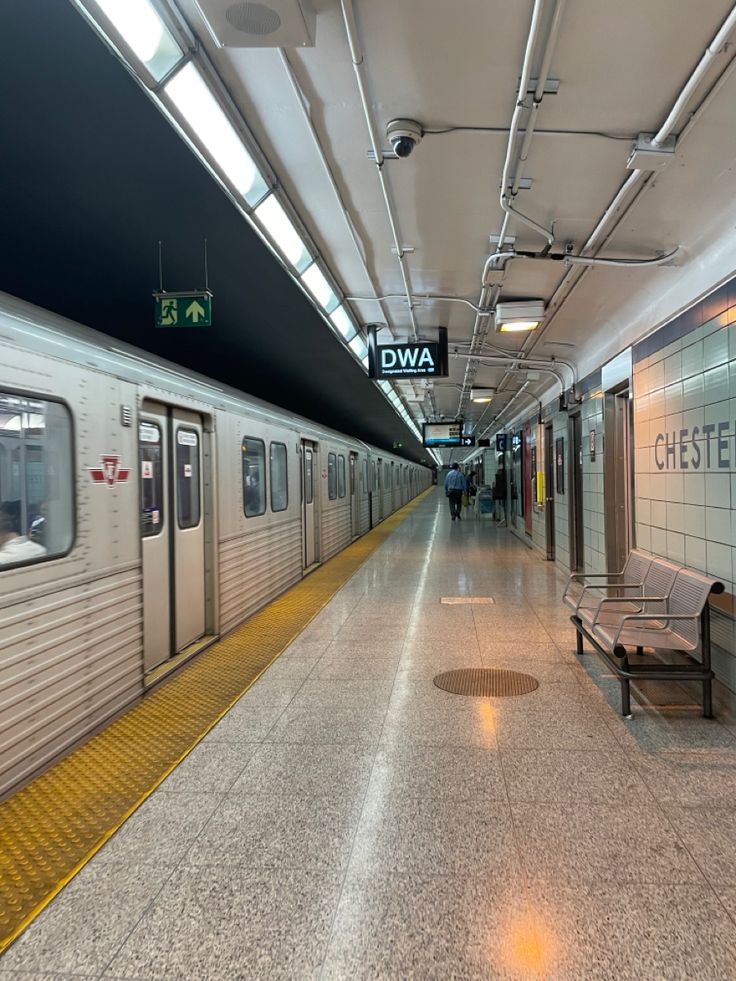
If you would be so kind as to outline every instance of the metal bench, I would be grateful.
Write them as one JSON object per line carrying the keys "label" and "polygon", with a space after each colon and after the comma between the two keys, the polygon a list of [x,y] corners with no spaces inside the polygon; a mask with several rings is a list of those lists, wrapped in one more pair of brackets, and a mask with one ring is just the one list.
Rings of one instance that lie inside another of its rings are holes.
{"label": "metal bench", "polygon": [[[614,587],[615,596],[591,596],[587,599],[583,594],[575,614],[587,629],[592,630],[596,623],[618,623],[622,614],[655,613],[664,611],[680,567],[664,559],[649,557],[649,564],[642,584],[639,588],[626,585]],[[582,653],[582,638],[578,633],[578,653]]]}
{"label": "metal bench", "polygon": [[601,597],[610,595],[612,589],[619,595],[634,596],[641,592],[647,572],[654,557],[636,549],[630,552],[623,570],[616,573],[587,574],[573,573],[569,578],[563,598],[563,602],[577,613],[579,609],[590,606],[597,607],[597,602]]}
{"label": "metal bench", "polygon": [[[701,682],[703,713],[705,717],[712,717],[712,682],[714,675],[711,668],[710,627],[708,599],[710,595],[722,593],[725,588],[721,582],[676,566],[662,559],[653,559],[644,581],[641,594],[625,602],[619,597],[600,597],[596,607],[578,605],[571,619],[577,631],[577,651],[584,654],[583,639],[587,639],[620,679],[622,695],[622,715],[631,719],[630,680],[688,680]],[[642,656],[645,647],[658,651],[679,651],[691,655],[685,663],[666,663],[661,661],[635,664],[629,662],[630,648]],[[697,652],[701,660],[691,657]]]}

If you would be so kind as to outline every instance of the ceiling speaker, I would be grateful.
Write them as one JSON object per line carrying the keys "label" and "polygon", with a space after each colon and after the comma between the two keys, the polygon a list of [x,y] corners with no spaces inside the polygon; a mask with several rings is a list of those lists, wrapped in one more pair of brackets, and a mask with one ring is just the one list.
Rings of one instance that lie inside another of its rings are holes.
{"label": "ceiling speaker", "polygon": [[266,36],[273,33],[281,27],[281,18],[277,12],[264,4],[249,2],[234,3],[225,12],[226,19],[231,26],[244,33],[259,36]]}
{"label": "ceiling speaker", "polygon": [[230,0],[192,0],[199,10],[214,41],[221,47],[243,48],[260,47],[279,48],[314,46],[315,41],[316,15],[311,0],[264,0],[260,2],[234,2]]}

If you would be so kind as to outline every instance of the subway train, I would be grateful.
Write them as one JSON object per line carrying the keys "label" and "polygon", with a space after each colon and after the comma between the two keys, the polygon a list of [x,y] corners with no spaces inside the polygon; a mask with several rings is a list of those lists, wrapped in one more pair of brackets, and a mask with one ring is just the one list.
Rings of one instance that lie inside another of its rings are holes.
{"label": "subway train", "polygon": [[168,363],[7,295],[0,294],[0,777],[0,796],[8,793],[144,695],[156,679],[234,627],[431,485],[431,471]]}

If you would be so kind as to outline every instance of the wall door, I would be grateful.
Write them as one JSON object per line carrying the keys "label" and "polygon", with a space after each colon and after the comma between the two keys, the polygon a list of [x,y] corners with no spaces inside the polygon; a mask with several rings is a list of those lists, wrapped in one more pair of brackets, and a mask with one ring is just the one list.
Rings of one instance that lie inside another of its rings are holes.
{"label": "wall door", "polygon": [[604,483],[606,546],[607,563],[609,572],[623,569],[632,542],[630,510],[630,402],[628,386],[618,391],[610,391],[605,394],[604,415]]}
{"label": "wall door", "polygon": [[531,430],[526,426],[523,431],[522,438],[523,504],[525,527],[526,535],[532,536],[532,502],[535,497],[532,490],[533,484],[536,480],[536,475],[533,471],[531,456]]}
{"label": "wall door", "polygon": [[350,488],[352,539],[359,537],[360,527],[360,499],[358,481],[358,457],[357,453],[351,452],[349,458],[349,476]]}
{"label": "wall door", "polygon": [[568,423],[568,440],[569,452],[568,456],[569,488],[568,500],[569,504],[570,567],[571,572],[582,572],[584,568],[584,532],[583,499],[583,454],[581,413],[570,416]]}
{"label": "wall door", "polygon": [[316,497],[319,484],[318,455],[318,444],[303,439],[302,444],[302,497],[304,540],[304,568],[308,569],[317,562],[317,538]]}
{"label": "wall door", "polygon": [[544,459],[545,505],[546,551],[548,560],[555,561],[555,509],[554,484],[555,468],[553,427],[549,424],[545,429]]}
{"label": "wall door", "polygon": [[205,634],[205,521],[203,501],[203,427],[201,417],[193,413],[156,403],[145,403],[139,418],[139,456],[144,607],[144,668],[148,671],[183,650]]}

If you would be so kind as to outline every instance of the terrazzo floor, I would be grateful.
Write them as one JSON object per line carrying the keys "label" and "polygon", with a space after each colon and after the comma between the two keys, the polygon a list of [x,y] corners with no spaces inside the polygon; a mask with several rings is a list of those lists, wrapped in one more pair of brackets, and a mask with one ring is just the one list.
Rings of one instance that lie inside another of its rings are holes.
{"label": "terrazzo floor", "polygon": [[[565,578],[511,534],[487,521],[452,522],[440,491],[426,498],[245,696],[0,959],[0,981],[234,979],[736,979],[736,716],[722,706],[717,720],[704,720],[692,695],[678,685],[650,684],[634,692],[634,720],[619,717],[619,686],[594,654],[576,658],[573,632],[560,600]],[[464,698],[433,687],[433,675],[461,665],[499,667],[528,672],[541,682],[536,692],[514,698]],[[442,596],[494,596],[495,605],[442,605]]]}

